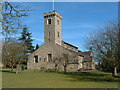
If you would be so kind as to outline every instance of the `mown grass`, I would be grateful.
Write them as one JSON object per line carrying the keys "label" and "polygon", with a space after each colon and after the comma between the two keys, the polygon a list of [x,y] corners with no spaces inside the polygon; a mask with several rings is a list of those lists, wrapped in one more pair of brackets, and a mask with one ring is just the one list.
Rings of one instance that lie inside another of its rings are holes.
{"label": "mown grass", "polygon": [[2,87],[5,88],[118,88],[118,80],[120,79],[112,77],[110,73],[108,73],[97,71],[93,71],[87,72],[89,71],[83,72],[69,72],[66,74],[65,74],[62,72],[57,73],[45,72],[41,72],[36,70],[35,72],[32,70],[23,71],[19,74],[15,74],[15,72],[11,72],[8,70],[3,70],[2,73]]}

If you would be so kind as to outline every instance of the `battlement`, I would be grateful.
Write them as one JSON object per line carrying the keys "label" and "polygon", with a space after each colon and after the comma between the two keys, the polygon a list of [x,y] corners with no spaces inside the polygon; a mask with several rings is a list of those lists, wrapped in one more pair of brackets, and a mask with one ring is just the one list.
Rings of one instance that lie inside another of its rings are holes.
{"label": "battlement", "polygon": [[57,12],[55,10],[52,12],[44,13],[44,18],[53,17],[51,16],[56,16],[60,18],[61,19],[62,19],[62,15],[61,15]]}

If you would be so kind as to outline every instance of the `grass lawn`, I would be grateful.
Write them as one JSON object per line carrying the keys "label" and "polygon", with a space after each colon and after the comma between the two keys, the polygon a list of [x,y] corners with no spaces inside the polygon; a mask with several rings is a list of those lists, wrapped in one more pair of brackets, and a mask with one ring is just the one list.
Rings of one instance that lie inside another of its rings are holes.
{"label": "grass lawn", "polygon": [[28,70],[29,71],[23,71],[19,74],[15,74],[15,72],[9,72],[9,70],[3,70],[2,73],[2,87],[5,88],[118,88],[118,78],[113,78],[110,73],[106,73],[98,71],[82,72],[69,72],[68,74],[58,73],[54,73],[44,72],[34,71],[36,72],[32,71]]}

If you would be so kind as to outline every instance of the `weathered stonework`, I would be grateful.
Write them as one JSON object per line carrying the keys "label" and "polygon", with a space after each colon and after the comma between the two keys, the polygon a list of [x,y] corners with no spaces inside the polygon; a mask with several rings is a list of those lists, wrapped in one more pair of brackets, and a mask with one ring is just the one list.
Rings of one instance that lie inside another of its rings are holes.
{"label": "weathered stonework", "polygon": [[[77,59],[77,63],[73,64],[69,64],[67,68],[67,70],[71,71],[75,71],[81,69],[95,69],[94,64],[94,58],[92,52],[92,50],[87,52],[83,52],[79,50],[78,49],[77,47],[70,44],[66,42],[62,41],[62,16],[55,11],[47,13],[44,14],[44,43],[43,45],[38,48],[40,49],[38,49],[30,55],[29,55],[27,64],[27,68],[30,69],[46,69],[44,70],[49,69],[53,69],[55,68],[55,64],[53,63],[53,59],[58,57],[62,55],[63,54],[69,54],[73,55],[71,54],[77,55],[75,56],[79,59]],[[60,70],[63,70],[63,66],[60,64],[56,67]]]}

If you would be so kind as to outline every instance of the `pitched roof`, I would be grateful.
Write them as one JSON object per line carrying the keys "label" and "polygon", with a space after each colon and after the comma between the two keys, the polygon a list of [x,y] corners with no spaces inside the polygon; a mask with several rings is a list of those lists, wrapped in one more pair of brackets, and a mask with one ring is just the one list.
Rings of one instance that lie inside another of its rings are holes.
{"label": "pitched roof", "polygon": [[64,41],[62,41],[63,43],[75,48],[77,49],[79,48],[75,46]]}
{"label": "pitched roof", "polygon": [[79,54],[84,56],[85,55],[90,55],[91,53],[91,51],[81,52],[83,51],[78,50]]}

